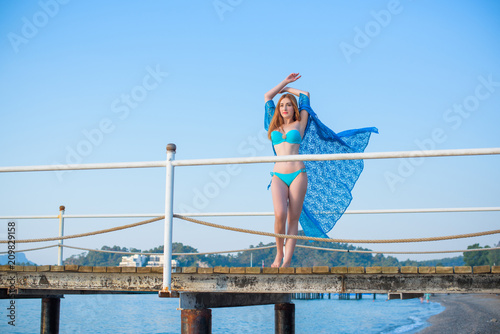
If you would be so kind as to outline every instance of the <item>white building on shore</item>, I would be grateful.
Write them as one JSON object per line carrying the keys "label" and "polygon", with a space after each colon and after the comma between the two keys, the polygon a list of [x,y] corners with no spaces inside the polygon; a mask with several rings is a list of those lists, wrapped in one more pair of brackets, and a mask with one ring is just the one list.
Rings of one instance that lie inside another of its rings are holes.
{"label": "white building on shore", "polygon": [[[121,267],[144,267],[142,266],[151,267],[163,267],[164,263],[164,254],[156,254],[150,255],[150,260],[146,262],[147,256],[135,254],[131,256],[122,256],[122,260],[119,265]],[[176,259],[171,261],[172,268],[178,267],[180,265]]]}
{"label": "white building on shore", "polygon": [[[150,255],[150,259],[147,263],[146,267],[163,267],[164,265],[164,255],[162,254],[153,254],[155,255]],[[172,269],[178,266],[179,264],[177,260],[172,259],[171,262]]]}
{"label": "white building on shore", "polygon": [[122,256],[122,261],[119,263],[119,267],[142,267],[146,261],[147,257],[143,255],[134,254],[136,255],[128,256]]}

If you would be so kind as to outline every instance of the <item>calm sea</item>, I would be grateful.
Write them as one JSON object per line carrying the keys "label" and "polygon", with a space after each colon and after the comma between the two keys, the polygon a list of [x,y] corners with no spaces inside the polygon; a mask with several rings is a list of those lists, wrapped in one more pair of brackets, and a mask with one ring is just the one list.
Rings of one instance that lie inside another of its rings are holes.
{"label": "calm sea", "polygon": [[[386,301],[386,295],[378,295],[375,301],[372,296],[367,294],[360,300],[339,300],[335,299],[311,300],[294,300],[296,315],[296,333],[416,333],[429,325],[427,321],[431,316],[443,311],[444,307],[435,302],[421,303],[419,299]],[[176,309],[180,300],[159,298],[156,294],[139,294],[135,295],[67,295],[61,300],[60,333],[180,333],[180,311]],[[274,333],[274,305],[212,309],[212,333]],[[1,314],[0,333],[40,333],[41,300],[29,299],[27,300],[16,300],[16,327],[8,325],[7,310],[10,300],[0,300]]]}

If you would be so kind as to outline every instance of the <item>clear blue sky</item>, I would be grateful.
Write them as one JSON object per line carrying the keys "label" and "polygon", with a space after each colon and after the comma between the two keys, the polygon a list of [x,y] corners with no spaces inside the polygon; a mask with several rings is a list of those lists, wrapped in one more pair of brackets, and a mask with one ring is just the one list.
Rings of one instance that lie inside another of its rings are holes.
{"label": "clear blue sky", "polygon": [[[70,1],[4,2],[0,11],[0,125],[0,166],[164,160],[166,143],[177,144],[177,159],[273,155],[271,145],[262,136],[264,103],[263,94],[292,72],[301,72],[302,78],[291,86],[310,91],[312,106],[322,121],[336,132],[375,125],[381,133],[373,136],[366,152],[499,147],[500,65],[500,4],[496,1],[307,1],[182,1]],[[428,158],[416,161],[390,159],[365,161],[365,169],[354,190],[350,210],[379,209],[499,206],[500,156],[477,157]],[[160,213],[164,212],[165,172],[162,168],[151,169],[0,174],[0,215],[57,214],[59,205],[66,205],[66,214],[131,213]],[[266,189],[272,164],[240,165],[227,180],[227,166],[175,168],[175,212],[272,211],[271,194]],[[344,215],[331,232],[330,237],[368,239],[451,235],[499,228],[499,212],[487,213],[384,215]],[[217,230],[176,220],[173,239],[204,251],[237,249],[274,239]],[[96,248],[106,245],[150,249],[163,243],[163,222],[114,233],[66,241],[68,245]],[[400,245],[360,245],[376,250],[429,250],[462,249],[473,243],[495,245],[500,239],[496,236],[435,243]],[[18,238],[50,237],[58,234],[57,220],[18,220]],[[121,225],[138,219],[66,219],[65,235]],[[272,232],[273,217],[210,219],[220,223]],[[29,259],[39,264],[54,264],[57,260],[57,249],[27,253]],[[17,244],[17,250],[49,244]],[[442,256],[402,256],[397,258],[428,259]],[[64,257],[80,252],[66,249]],[[215,187],[214,175],[220,175],[219,185]],[[6,237],[6,221],[0,235]]]}

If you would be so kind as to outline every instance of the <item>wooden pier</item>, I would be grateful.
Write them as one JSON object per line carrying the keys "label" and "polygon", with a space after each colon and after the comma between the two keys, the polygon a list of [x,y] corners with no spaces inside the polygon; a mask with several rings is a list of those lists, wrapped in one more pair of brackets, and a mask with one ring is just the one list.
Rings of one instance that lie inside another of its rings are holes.
{"label": "wooden pier", "polygon": [[[180,298],[182,333],[209,333],[211,329],[211,308],[271,304],[275,304],[275,327],[278,333],[293,333],[295,311],[291,299],[292,293],[305,293],[310,294],[325,293],[354,294],[373,293],[399,294],[401,298],[415,296],[425,293],[500,293],[500,266],[465,267],[335,267],[289,268],[232,267],[198,268],[194,267],[178,268],[172,271],[172,289]],[[60,298],[66,294],[99,294],[145,292],[161,292],[163,279],[162,268],[150,267],[90,267],[73,265],[59,266],[0,266],[0,299],[37,298],[42,299],[42,333],[58,333]]]}

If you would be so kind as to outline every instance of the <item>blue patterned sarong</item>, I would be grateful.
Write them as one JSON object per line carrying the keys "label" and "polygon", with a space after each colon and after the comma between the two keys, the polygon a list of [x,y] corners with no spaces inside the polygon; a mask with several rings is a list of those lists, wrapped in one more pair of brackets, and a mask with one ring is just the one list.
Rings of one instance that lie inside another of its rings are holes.
{"label": "blue patterned sarong", "polygon": [[[302,212],[299,221],[305,234],[311,237],[321,237],[328,238],[327,234],[341,217],[349,205],[352,199],[351,192],[363,169],[363,160],[309,161],[303,161],[306,167],[308,179],[308,185]],[[371,133],[378,133],[378,129],[373,127],[349,130],[336,134],[319,120],[315,112],[311,109],[309,99],[306,95],[300,93],[299,102],[299,110],[306,110],[309,114],[308,122],[298,154],[325,154],[348,153],[363,153],[369,141]],[[264,126],[268,131],[270,122],[274,114],[275,108],[274,102],[270,99],[265,106],[265,117]]]}

